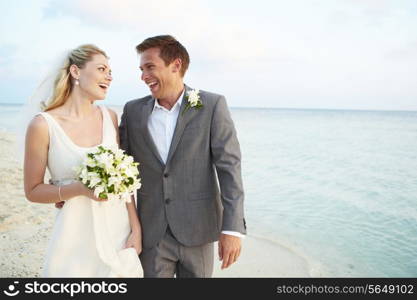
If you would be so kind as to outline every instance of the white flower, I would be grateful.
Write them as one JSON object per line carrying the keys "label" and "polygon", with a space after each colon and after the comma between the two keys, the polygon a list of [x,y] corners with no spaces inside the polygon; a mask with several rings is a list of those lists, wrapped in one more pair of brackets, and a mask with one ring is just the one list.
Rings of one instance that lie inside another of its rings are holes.
{"label": "white flower", "polygon": [[96,166],[96,162],[95,160],[88,157],[85,163],[85,165],[90,167],[94,167]]}
{"label": "white flower", "polygon": [[85,183],[86,185],[88,178],[88,172],[87,168],[81,168],[78,172],[80,173],[79,177],[80,177],[84,185]]}
{"label": "white flower", "polygon": [[107,153],[102,153],[104,154],[99,154],[97,157],[98,162],[107,170],[110,170],[112,167],[113,161],[113,157]]}
{"label": "white flower", "polygon": [[141,188],[141,184],[140,181],[136,183],[133,187],[134,190],[140,189]]}
{"label": "white flower", "polygon": [[126,178],[127,177],[135,177],[135,170],[131,168],[127,168],[125,171]]}
{"label": "white flower", "polygon": [[128,164],[132,164],[134,161],[132,156],[127,156],[123,159],[123,163],[124,162]]}
{"label": "white flower", "polygon": [[120,149],[116,149],[115,154],[115,159],[118,160],[122,160],[124,156],[124,151]]}
{"label": "white flower", "polygon": [[188,98],[188,102],[191,108],[197,106],[198,103],[201,102],[199,95],[199,89],[195,89],[187,92]]}
{"label": "white flower", "polygon": [[198,89],[193,90],[187,91],[187,100],[188,102],[181,114],[182,115],[190,108],[192,108],[199,109],[203,107],[203,103],[201,102],[200,95],[199,96],[200,90]]}
{"label": "white flower", "polygon": [[95,187],[94,191],[94,195],[98,198],[100,194],[100,193],[104,192],[104,187],[102,186],[99,186]]}
{"label": "white flower", "polygon": [[92,172],[88,173],[93,175],[89,176],[91,178],[87,178],[90,180],[89,186],[87,187],[92,188],[93,188],[97,186],[97,184],[101,182],[101,178],[95,173],[90,173]]}
{"label": "white flower", "polygon": [[116,175],[117,176],[111,176],[108,181],[108,185],[110,186],[113,185],[115,186],[120,185],[121,181],[122,181],[120,177]]}
{"label": "white flower", "polygon": [[85,185],[94,190],[94,195],[98,197],[101,194],[108,198],[109,202],[119,201],[126,202],[130,202],[130,195],[133,195],[137,189],[141,187],[139,175],[138,165],[131,156],[125,154],[124,151],[115,147],[106,148],[101,145],[88,154],[77,170],[78,178]]}
{"label": "white flower", "polygon": [[187,91],[187,99],[188,103],[186,104],[185,108],[182,113],[183,114],[190,108],[192,108],[199,109],[203,107],[203,105],[199,95],[199,89],[195,89],[193,90]]}

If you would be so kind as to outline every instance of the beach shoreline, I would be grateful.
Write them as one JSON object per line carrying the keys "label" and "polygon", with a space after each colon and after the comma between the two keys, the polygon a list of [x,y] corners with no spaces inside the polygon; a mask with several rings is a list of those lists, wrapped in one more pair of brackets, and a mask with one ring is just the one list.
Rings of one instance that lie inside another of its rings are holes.
{"label": "beach shoreline", "polygon": [[[16,135],[0,129],[0,188],[2,192],[0,196],[0,277],[39,277],[42,267],[44,255],[52,229],[56,210],[52,204],[42,204],[32,203],[25,199],[23,188],[23,174],[22,165],[17,158]],[[228,269],[220,270],[221,263],[218,259],[216,242],[215,249],[215,260],[213,277],[311,277],[311,268],[307,259],[288,248],[275,242],[255,236],[249,233],[243,241],[243,247],[241,255],[238,261]]]}

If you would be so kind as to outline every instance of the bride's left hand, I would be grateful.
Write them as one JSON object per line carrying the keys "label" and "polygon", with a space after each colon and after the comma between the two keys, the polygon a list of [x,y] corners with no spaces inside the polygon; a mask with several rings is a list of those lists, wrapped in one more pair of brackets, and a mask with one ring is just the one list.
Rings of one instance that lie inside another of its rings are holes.
{"label": "bride's left hand", "polygon": [[136,251],[138,255],[142,252],[142,244],[140,234],[138,233],[131,232],[126,242],[125,248],[134,248]]}

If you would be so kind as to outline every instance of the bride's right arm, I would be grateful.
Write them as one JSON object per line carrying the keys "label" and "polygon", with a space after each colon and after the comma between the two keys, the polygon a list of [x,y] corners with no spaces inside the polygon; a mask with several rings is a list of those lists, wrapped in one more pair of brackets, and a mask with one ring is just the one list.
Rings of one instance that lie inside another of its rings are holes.
{"label": "bride's right arm", "polygon": [[28,200],[32,202],[43,203],[56,203],[80,195],[86,195],[89,191],[82,183],[78,182],[68,185],[62,186],[60,189],[56,186],[44,183],[44,178],[48,157],[49,137],[48,126],[45,119],[39,115],[33,119],[29,125],[26,133],[24,167],[24,185],[25,195]]}

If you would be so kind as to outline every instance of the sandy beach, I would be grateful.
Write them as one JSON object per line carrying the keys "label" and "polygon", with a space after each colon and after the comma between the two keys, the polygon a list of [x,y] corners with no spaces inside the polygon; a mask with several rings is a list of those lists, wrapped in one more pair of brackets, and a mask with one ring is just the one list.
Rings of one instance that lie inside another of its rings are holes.
{"label": "sandy beach", "polygon": [[[53,205],[46,205],[31,203],[24,198],[22,167],[16,156],[15,136],[11,132],[0,131],[0,191],[0,249],[0,277],[38,277],[42,268],[44,254],[54,221],[55,209]],[[217,258],[217,245],[215,245],[216,256],[213,277],[310,277],[311,269],[306,259],[290,250],[274,242],[253,236],[249,233],[243,242],[243,249],[239,261],[226,270],[219,269],[221,264]]]}

